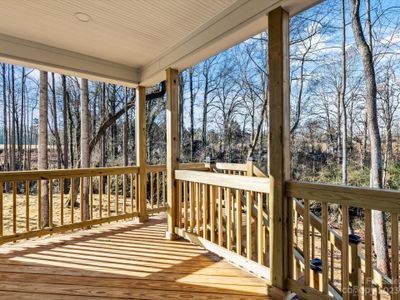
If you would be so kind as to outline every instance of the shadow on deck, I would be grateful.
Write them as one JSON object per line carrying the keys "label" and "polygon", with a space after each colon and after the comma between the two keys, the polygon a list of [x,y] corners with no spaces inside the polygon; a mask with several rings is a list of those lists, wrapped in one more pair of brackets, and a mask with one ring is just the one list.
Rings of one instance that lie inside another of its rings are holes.
{"label": "shadow on deck", "polygon": [[1,247],[0,262],[0,299],[83,299],[87,298],[118,299],[254,299],[266,299],[267,287],[265,282],[234,266],[203,249],[184,240],[174,241],[165,241],[166,220],[164,216],[151,217],[145,225],[129,222],[107,225],[83,231]]}

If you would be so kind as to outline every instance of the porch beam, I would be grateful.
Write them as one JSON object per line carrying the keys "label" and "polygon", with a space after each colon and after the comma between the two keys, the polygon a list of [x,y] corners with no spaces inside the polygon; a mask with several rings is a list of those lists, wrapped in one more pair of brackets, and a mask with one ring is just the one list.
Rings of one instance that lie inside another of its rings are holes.
{"label": "porch beam", "polygon": [[136,68],[76,52],[66,50],[35,42],[3,34],[0,34],[0,60],[6,63],[19,65],[31,68],[35,68],[49,72],[54,72],[71,76],[75,76],[92,80],[101,81],[135,88],[140,80],[140,70]]}
{"label": "porch beam", "polygon": [[135,129],[136,141],[136,156],[138,171],[139,180],[138,181],[138,201],[139,205],[138,209],[140,222],[144,222],[148,220],[147,207],[147,197],[146,186],[147,182],[146,163],[146,102],[145,87],[139,85],[136,90],[136,115],[135,119],[136,123]]}
{"label": "porch beam", "polygon": [[290,259],[287,245],[287,241],[290,236],[288,233],[287,210],[288,203],[286,199],[284,185],[286,180],[290,180],[289,139],[290,112],[289,93],[289,34],[288,30],[289,24],[289,14],[283,9],[279,7],[268,13],[268,45],[269,79],[270,84],[269,95],[270,102],[269,115],[270,128],[269,133],[269,161],[270,195],[271,218],[270,229],[270,243],[271,281],[272,285],[285,290],[289,267],[288,262]]}
{"label": "porch beam", "polygon": [[178,237],[175,233],[176,220],[177,216],[176,186],[175,175],[175,170],[178,169],[179,159],[180,140],[179,129],[179,74],[177,70],[170,68],[166,70],[167,86],[166,124],[167,128],[167,202],[168,228],[166,234],[166,238],[170,240],[176,239]]}

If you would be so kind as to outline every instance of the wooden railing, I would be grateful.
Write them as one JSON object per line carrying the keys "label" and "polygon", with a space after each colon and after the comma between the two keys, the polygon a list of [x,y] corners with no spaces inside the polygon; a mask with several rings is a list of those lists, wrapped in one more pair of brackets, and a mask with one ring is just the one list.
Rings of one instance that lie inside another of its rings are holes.
{"label": "wooden railing", "polygon": [[160,210],[166,208],[166,182],[167,184],[166,177],[166,165],[149,165],[146,167],[147,179],[147,198],[151,209],[155,212]]}
{"label": "wooden railing", "polygon": [[[304,297],[333,298],[337,299],[362,298],[368,299],[383,298],[399,299],[399,232],[400,192],[318,184],[292,182],[288,182],[286,188],[289,206],[291,210],[289,224],[291,230],[289,248],[292,257],[288,260],[293,263],[289,277],[289,288]],[[373,254],[372,231],[372,210],[385,212],[390,224],[389,239],[390,251],[391,277],[386,276],[378,268]],[[349,208],[361,210],[363,214],[363,222],[358,223],[360,237],[349,235]],[[332,205],[340,206],[339,222],[332,224],[328,221]]]}
{"label": "wooden railing", "polygon": [[[268,213],[268,204],[269,182],[268,178],[261,178],[236,175],[220,174],[187,170],[176,170],[175,175],[177,182],[177,192],[178,210],[176,223],[177,225],[175,233],[194,242],[199,244],[225,258],[245,267],[257,274],[269,280],[268,225],[265,217]],[[254,212],[251,207],[257,208]]]}
{"label": "wooden railing", "polygon": [[212,170],[215,172],[226,174],[237,175],[247,176],[266,177],[266,175],[252,162],[250,161],[244,164],[228,163],[226,163],[218,162],[214,164],[210,165],[212,166]]}
{"label": "wooden railing", "polygon": [[[70,230],[136,217],[140,215],[138,188],[139,176],[138,167],[121,167],[32,171],[6,172],[0,173],[0,244],[23,239],[27,239],[53,233],[60,233]],[[149,198],[147,198],[147,213],[153,213],[165,210],[165,166],[148,166],[149,178],[154,178],[149,184]],[[88,198],[88,207],[85,211],[85,204],[82,205],[82,199],[87,192]],[[48,209],[44,208],[42,203],[45,199],[46,189],[48,196]],[[48,211],[49,216],[47,225],[47,218],[42,217]],[[86,192],[83,185],[87,185]]]}

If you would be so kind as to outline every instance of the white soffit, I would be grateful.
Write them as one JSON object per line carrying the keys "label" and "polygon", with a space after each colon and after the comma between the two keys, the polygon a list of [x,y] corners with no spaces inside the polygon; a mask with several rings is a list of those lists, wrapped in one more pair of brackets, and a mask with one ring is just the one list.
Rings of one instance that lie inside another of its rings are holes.
{"label": "white soffit", "polygon": [[[0,60],[4,62],[18,64],[61,73],[132,86],[139,84],[150,85],[164,79],[164,70],[169,67],[183,69],[264,30],[266,26],[265,13],[281,5],[293,14],[319,1],[307,0],[302,1],[292,0],[0,0]],[[89,16],[89,22],[79,21],[74,15],[81,12]]]}

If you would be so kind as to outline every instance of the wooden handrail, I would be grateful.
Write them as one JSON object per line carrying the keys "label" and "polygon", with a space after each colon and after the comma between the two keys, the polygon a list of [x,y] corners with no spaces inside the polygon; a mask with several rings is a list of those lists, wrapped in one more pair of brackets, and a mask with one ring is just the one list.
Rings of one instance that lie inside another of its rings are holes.
{"label": "wooden handrail", "polygon": [[[179,163],[178,167],[179,167],[180,170],[198,170],[207,171],[209,170],[209,166],[208,168],[205,163]],[[147,165],[146,168],[146,173],[155,172],[161,172],[166,171],[166,167],[167,168],[165,164],[162,164],[158,165]]]}
{"label": "wooden handrail", "polygon": [[[374,189],[311,183],[295,182],[291,181],[286,183],[286,194],[289,201],[294,201],[294,210],[304,218],[308,218],[313,234],[315,229],[321,233],[322,239],[325,229],[328,235],[325,239],[326,243],[330,244],[338,251],[342,253],[342,260],[344,255],[343,251],[347,250],[350,243],[341,236],[347,236],[348,216],[348,208],[351,206],[364,209],[370,214],[371,209],[392,213],[392,226],[398,226],[398,214],[400,207],[400,192]],[[351,259],[353,273],[351,274],[350,281],[355,280],[357,285],[359,279],[356,274],[360,272],[372,278],[374,283],[377,287],[389,290],[394,288],[397,283],[379,270],[376,266],[372,265],[371,250],[372,244],[367,244],[367,238],[371,240],[371,229],[366,233],[365,242],[365,247],[369,247],[369,251],[366,250],[366,257],[360,254],[355,243],[351,248],[355,250],[354,254],[357,259]],[[337,204],[342,205],[343,214],[342,235],[337,234],[334,230],[327,228],[327,219],[321,219],[307,209],[298,199],[304,199],[305,203],[311,200],[325,204]],[[392,234],[392,240],[394,245],[394,253],[398,253],[398,238],[397,234]],[[304,229],[303,238],[311,233],[308,229]],[[341,266],[341,270],[347,270],[346,265],[350,262],[346,262]],[[392,266],[397,273],[399,266],[394,263]],[[344,287],[348,286],[348,282],[345,282]],[[299,258],[300,252],[295,257]],[[368,264],[370,270],[368,275]],[[297,223],[297,218],[293,221]]]}
{"label": "wooden handrail", "polygon": [[227,163],[226,163],[218,162],[215,164],[215,168],[220,170],[224,170],[241,171],[246,171],[247,169],[247,168],[246,164]]}
{"label": "wooden handrail", "polygon": [[134,174],[138,174],[138,167],[134,166],[130,166],[128,167],[113,167],[91,168],[64,169],[50,170],[36,170],[22,171],[0,172],[0,182],[11,181],[38,180],[48,180],[58,178],[70,178],[79,177],[100,176],[113,175]]}
{"label": "wooden handrail", "polygon": [[[391,279],[376,268],[373,268],[373,278],[379,287],[384,288],[390,287],[392,283]],[[328,228],[328,233],[329,235],[328,240],[337,250],[341,251],[342,245],[342,237],[333,230]],[[321,233],[322,227],[322,223],[321,219],[311,212],[310,213],[310,225],[316,229],[317,231]],[[296,207],[295,208],[297,212],[302,216],[304,216],[304,205],[300,201],[296,199],[295,202]],[[359,255],[362,271],[365,272],[365,257]]]}
{"label": "wooden handrail", "polygon": [[269,193],[269,179],[267,178],[251,177],[235,175],[222,174],[207,172],[184,170],[175,170],[175,178],[178,180],[187,181],[204,184],[226,187],[227,188],[240,189],[264,193]]}
{"label": "wooden handrail", "polygon": [[[140,197],[138,193],[139,167],[135,166],[122,167],[90,168],[51,170],[38,170],[0,173],[0,244],[13,241],[40,236],[57,232],[61,233],[66,231],[114,221],[123,220],[135,217],[139,217],[143,214],[160,212],[166,210],[166,183],[165,166],[151,166],[150,181],[146,182],[150,187],[150,199],[147,194],[143,194],[144,210],[140,210],[139,203]],[[42,219],[43,208],[44,192],[48,192],[48,211],[49,217]],[[4,217],[4,210],[12,205],[12,215]],[[20,210],[19,205],[24,205],[25,209]],[[82,187],[87,186],[87,191]]]}
{"label": "wooden handrail", "polygon": [[291,197],[310,199],[321,202],[325,202],[356,207],[379,210],[387,212],[400,213],[400,192],[395,191],[367,188],[345,186],[325,184],[308,183],[304,182],[288,181],[286,184],[286,196]]}

